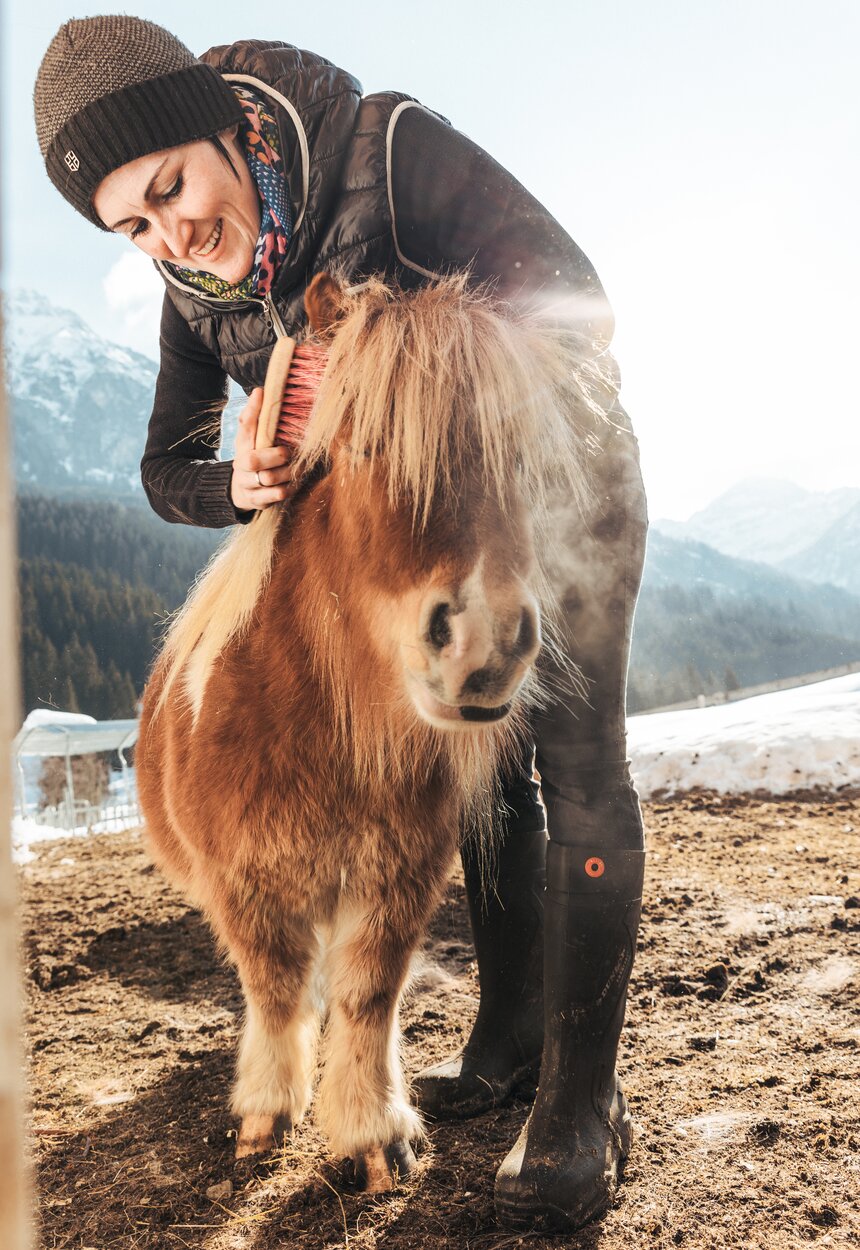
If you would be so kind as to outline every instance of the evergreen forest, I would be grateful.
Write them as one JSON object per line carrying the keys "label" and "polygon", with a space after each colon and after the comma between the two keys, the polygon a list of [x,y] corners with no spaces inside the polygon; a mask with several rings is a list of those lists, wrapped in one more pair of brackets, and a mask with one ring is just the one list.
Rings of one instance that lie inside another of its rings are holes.
{"label": "evergreen forest", "polygon": [[20,595],[22,715],[41,707],[83,712],[100,719],[133,717],[166,617],[180,605],[196,575],[213,552],[222,534],[163,522],[144,504],[65,499],[23,494],[17,508]]}
{"label": "evergreen forest", "polygon": [[628,711],[637,712],[699,697],[832,668],[860,660],[860,601],[852,621],[846,612],[838,630],[833,628],[826,610],[818,613],[797,602],[778,603],[761,595],[721,595],[711,586],[648,585],[647,568],[636,611],[628,690]]}

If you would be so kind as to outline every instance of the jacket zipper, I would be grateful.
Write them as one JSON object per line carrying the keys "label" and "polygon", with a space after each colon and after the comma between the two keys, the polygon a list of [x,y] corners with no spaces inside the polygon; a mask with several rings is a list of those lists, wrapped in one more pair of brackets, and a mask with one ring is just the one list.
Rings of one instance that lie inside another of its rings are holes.
{"label": "jacket zipper", "polygon": [[288,337],[288,332],[282,320],[276,305],[270,293],[267,292],[262,301],[262,312],[268,328],[274,332],[277,339]]}
{"label": "jacket zipper", "polygon": [[233,311],[258,305],[268,328],[274,333],[276,338],[289,337],[288,332],[270,292],[263,297],[249,296],[243,300],[230,303],[225,302],[189,287],[173,278],[162,266],[162,262],[156,260],[155,264],[164,279],[188,296],[223,311]]}

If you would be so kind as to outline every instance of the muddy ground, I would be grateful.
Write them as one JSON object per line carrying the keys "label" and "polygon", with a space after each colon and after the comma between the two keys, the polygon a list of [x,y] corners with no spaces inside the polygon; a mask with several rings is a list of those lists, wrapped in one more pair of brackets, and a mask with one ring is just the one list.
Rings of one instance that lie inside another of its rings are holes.
{"label": "muddy ground", "polygon": [[[218,961],[204,924],[149,867],[136,834],[121,834],[44,844],[23,872],[33,1152],[44,1247],[249,1250],[279,1247],[408,1250],[566,1246],[597,1249],[860,1246],[860,794],[844,792],[786,800],[695,795],[645,805],[650,847],[644,919],[622,1047],[621,1069],[637,1128],[618,1202],[600,1223],[577,1235],[558,1238],[509,1236],[495,1222],[492,1203],[493,1174],[528,1113],[518,1102],[467,1123],[435,1127],[418,1172],[395,1196],[356,1197],[339,1190],[339,1169],[310,1124],[302,1127],[278,1159],[233,1168],[233,1123],[226,1109],[240,998],[234,974]],[[447,1054],[465,1036],[476,1005],[476,985],[462,885],[453,880],[427,946],[439,970],[409,1001],[403,1015],[412,1071]]]}

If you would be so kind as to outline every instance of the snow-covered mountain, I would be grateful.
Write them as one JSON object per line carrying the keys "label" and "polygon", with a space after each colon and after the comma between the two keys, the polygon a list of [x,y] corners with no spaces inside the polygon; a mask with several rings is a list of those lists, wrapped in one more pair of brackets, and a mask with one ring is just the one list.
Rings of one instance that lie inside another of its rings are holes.
{"label": "snow-covered mountain", "polygon": [[818,538],[802,551],[783,560],[780,567],[793,574],[815,582],[828,582],[860,596],[860,497],[858,502],[829,526]]}
{"label": "snow-covered mountain", "polygon": [[40,292],[15,292],[4,299],[4,331],[7,384],[11,403],[16,481],[48,491],[66,488],[101,488],[114,495],[140,491],[138,464],[145,439],[157,372],[156,364],[144,356],[99,337],[75,312],[55,307]]}
{"label": "snow-covered mountain", "polygon": [[860,595],[860,488],[845,488],[824,492],[811,492],[789,482],[767,479],[744,479],[685,522],[656,520],[652,529],[674,538],[705,543],[726,555],[762,562],[818,583],[828,583]]}

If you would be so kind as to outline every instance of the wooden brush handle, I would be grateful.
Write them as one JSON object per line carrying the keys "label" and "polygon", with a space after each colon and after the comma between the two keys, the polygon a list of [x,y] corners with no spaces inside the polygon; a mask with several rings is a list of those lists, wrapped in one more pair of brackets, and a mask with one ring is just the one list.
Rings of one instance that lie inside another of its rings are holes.
{"label": "wooden brush handle", "polygon": [[273,447],[289,373],[296,345],[296,341],[288,336],[277,340],[272,351],[265,378],[263,402],[258,423],[255,445],[256,450]]}

